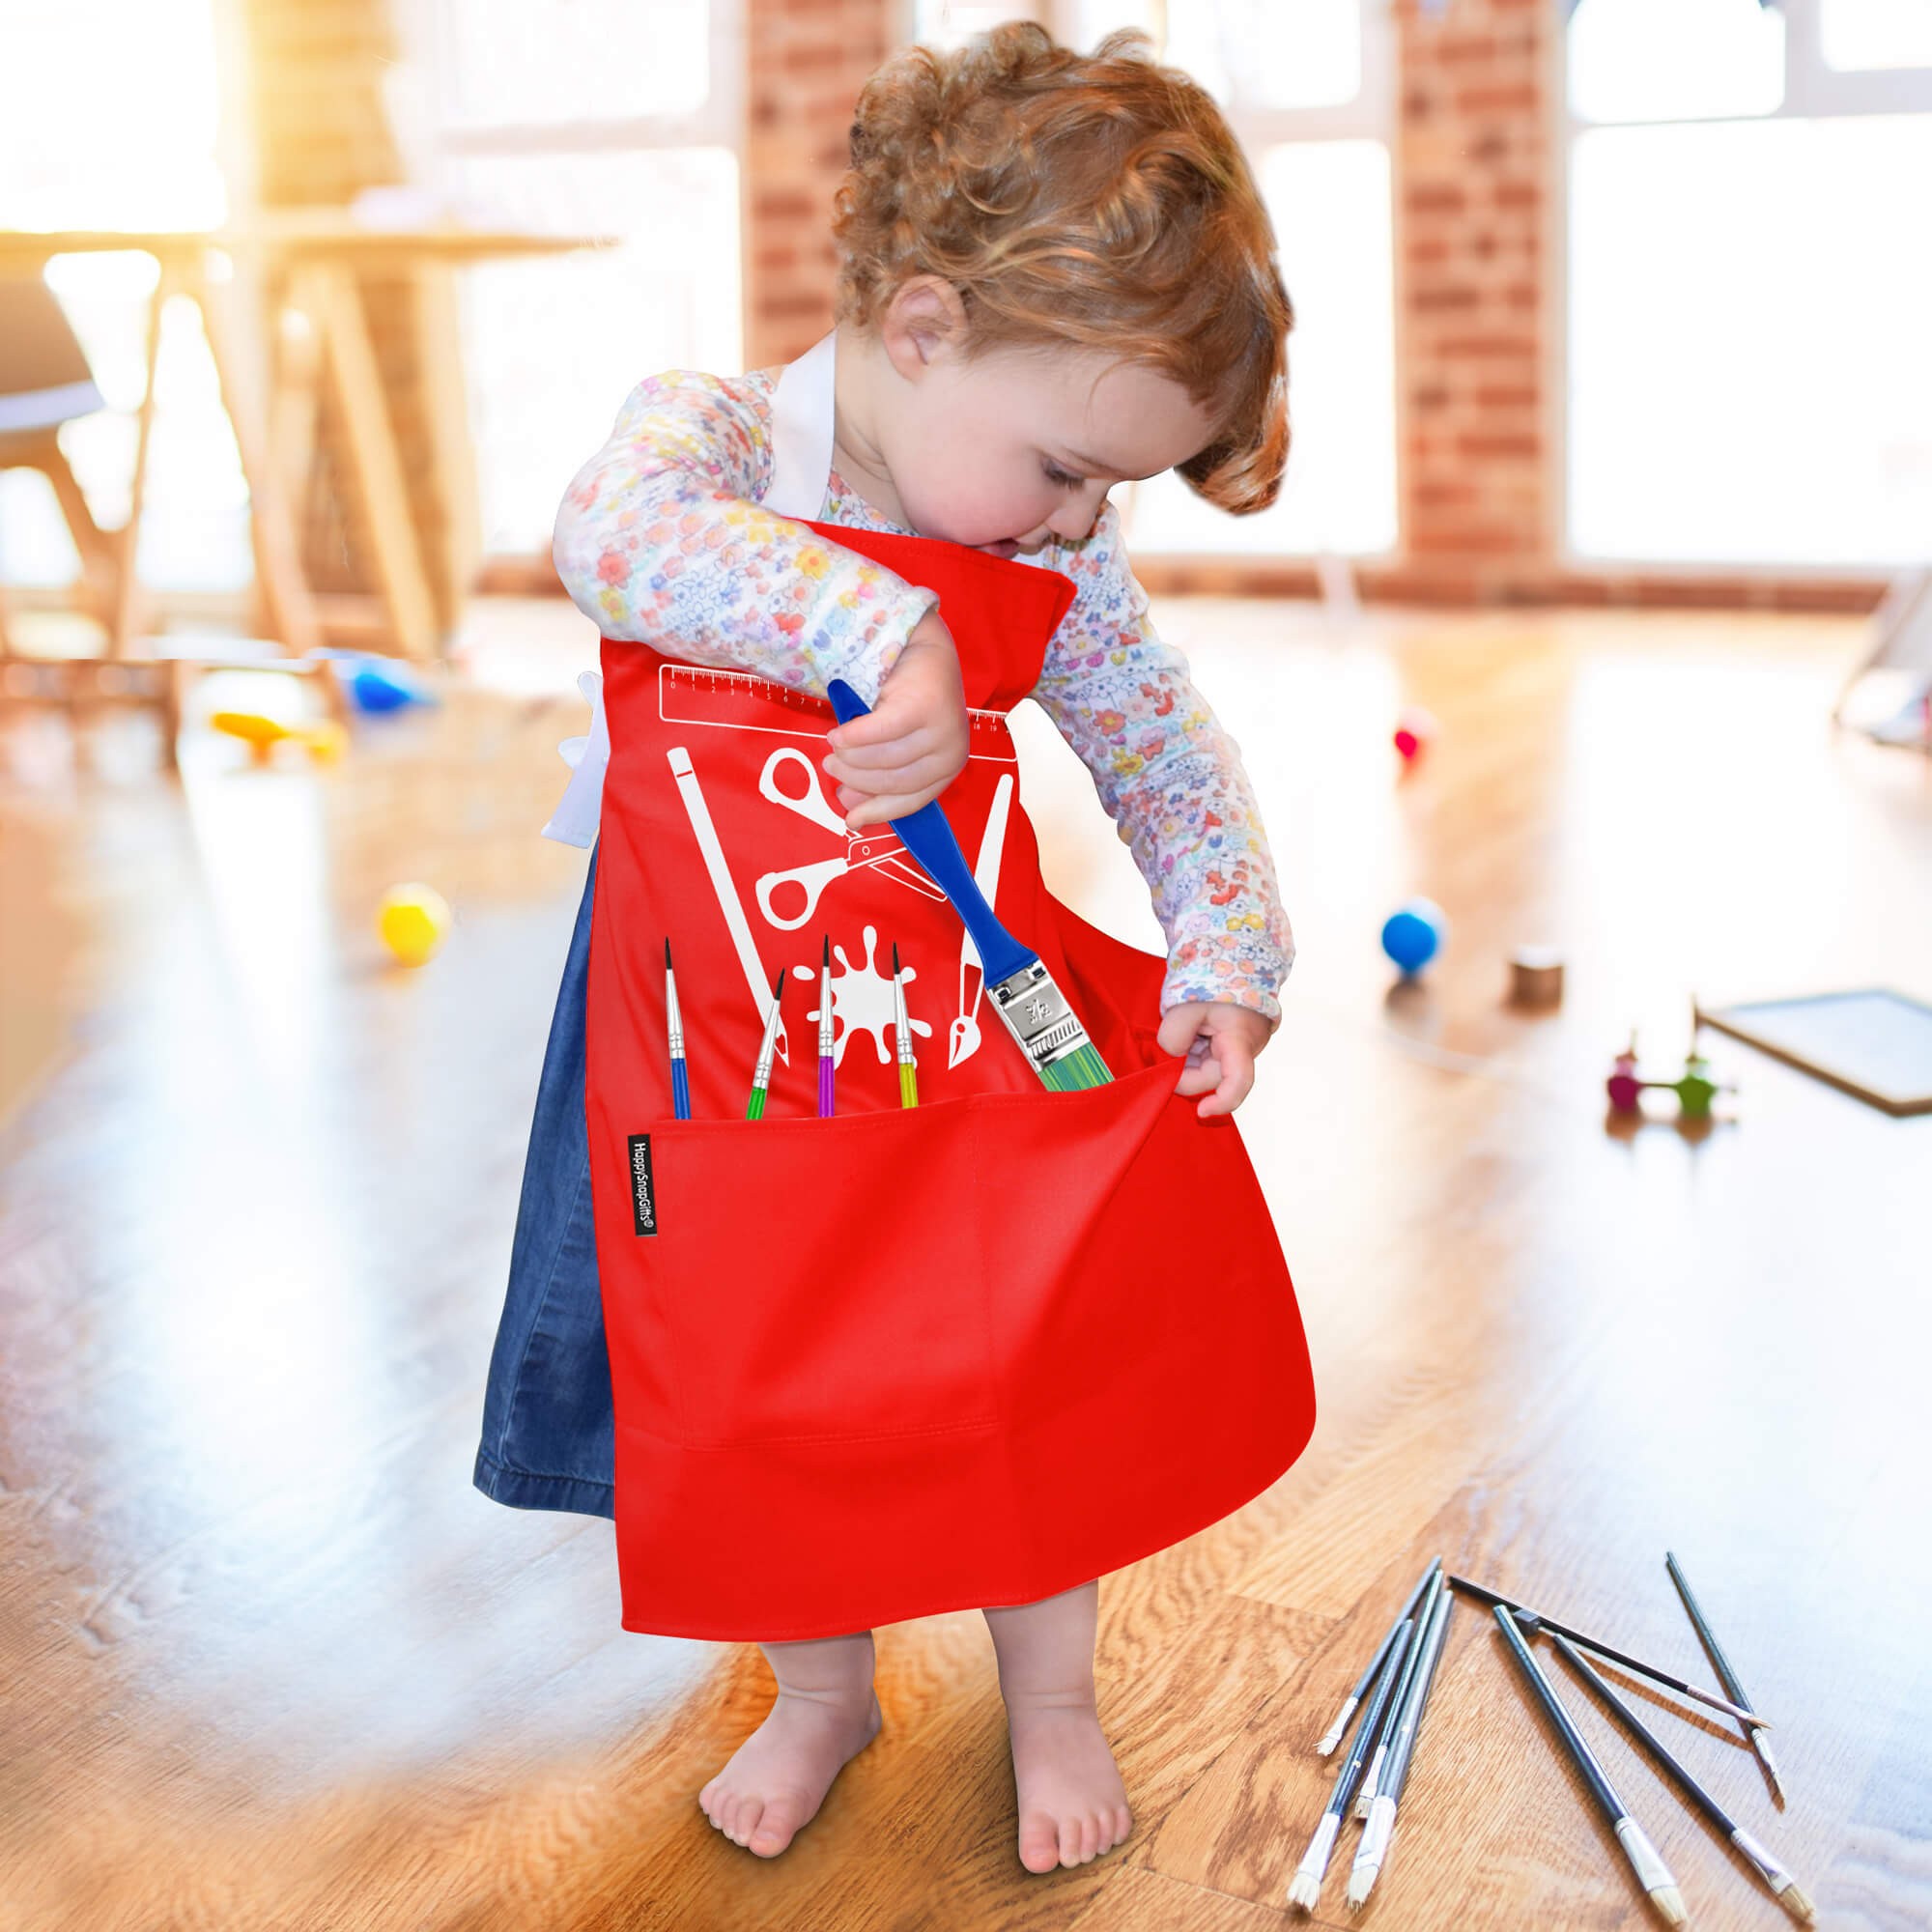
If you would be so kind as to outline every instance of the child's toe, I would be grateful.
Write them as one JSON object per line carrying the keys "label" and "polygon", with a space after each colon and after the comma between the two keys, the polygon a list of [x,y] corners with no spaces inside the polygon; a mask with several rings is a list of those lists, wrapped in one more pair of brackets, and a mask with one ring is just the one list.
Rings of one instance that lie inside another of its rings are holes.
{"label": "child's toe", "polygon": [[761,1856],[773,1856],[786,1848],[799,1828],[805,1809],[804,1798],[788,1792],[781,1794],[762,1805],[760,1814],[754,1821],[746,1840],[751,1850]]}
{"label": "child's toe", "polygon": [[1019,1847],[1021,1861],[1030,1871],[1042,1872],[1052,1869],[1061,1861],[1061,1848],[1059,1832],[1055,1821],[1045,1812],[1032,1812],[1021,1821]]}

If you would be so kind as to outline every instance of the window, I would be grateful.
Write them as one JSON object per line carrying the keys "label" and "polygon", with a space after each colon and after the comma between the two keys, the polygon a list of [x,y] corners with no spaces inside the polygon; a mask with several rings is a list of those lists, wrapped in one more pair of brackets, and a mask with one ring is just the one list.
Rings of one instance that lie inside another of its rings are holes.
{"label": "window", "polygon": [[461,310],[485,554],[548,554],[556,508],[568,480],[608,436],[624,397],[645,376],[673,365],[732,372],[743,365],[740,282],[743,0],[407,0],[416,123],[424,133],[413,170],[471,221],[615,238],[621,245],[594,254],[479,265],[464,273]]}
{"label": "window", "polygon": [[1393,47],[1386,9],[1358,0],[1191,0],[1189,5],[1135,0],[1046,0],[1030,10],[923,0],[913,10],[915,33],[933,44],[950,44],[1025,10],[1083,51],[1118,26],[1167,27],[1162,59],[1186,70],[1216,98],[1248,156],[1274,224],[1283,276],[1297,316],[1289,343],[1293,445],[1280,499],[1260,515],[1236,519],[1203,502],[1173,473],[1114,492],[1136,553],[1223,553],[1252,555],[1387,553],[1397,541],[1397,516],[1390,141]]}
{"label": "window", "polygon": [[[0,224],[23,228],[193,228],[219,223],[229,213],[221,170],[215,32],[211,0],[65,0],[57,7],[0,1]],[[162,589],[225,590],[246,586],[252,576],[244,482],[195,306],[178,298],[166,310],[140,568],[147,582]],[[64,426],[60,440],[99,522],[112,528],[127,513],[144,373],[144,331],[157,267],[151,256],[132,254],[69,254],[51,263],[46,277],[79,337],[108,408]],[[78,577],[78,559],[48,485],[38,473],[0,470],[0,579],[21,585],[63,585]]]}
{"label": "window", "polygon": [[1819,18],[1823,61],[1837,71],[1932,67],[1932,7],[1923,0],[1821,0]]}
{"label": "window", "polygon": [[1932,181],[1932,6],[1873,0],[1787,0],[1780,13],[1749,0],[1580,0],[1569,32],[1567,534],[1577,557],[1678,564],[1888,569],[1932,551],[1932,359],[1925,355],[1925,317],[1932,312],[1932,261],[1910,234],[1911,184]]}

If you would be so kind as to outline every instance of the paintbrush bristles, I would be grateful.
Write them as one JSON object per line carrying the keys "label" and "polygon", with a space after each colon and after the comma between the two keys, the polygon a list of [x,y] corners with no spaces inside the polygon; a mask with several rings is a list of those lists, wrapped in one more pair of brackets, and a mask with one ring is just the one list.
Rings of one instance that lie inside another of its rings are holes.
{"label": "paintbrush bristles", "polygon": [[1351,1694],[1346,1701],[1341,1711],[1328,1731],[1316,1747],[1316,1754],[1323,1756],[1331,1754],[1349,1726],[1350,1720],[1358,1705],[1359,1699]]}
{"label": "paintbrush bristles", "polygon": [[1080,1091],[1110,1084],[1113,1078],[1103,1059],[1091,1043],[1086,1043],[1040,1069],[1042,1082],[1051,1090],[1064,1092]]}

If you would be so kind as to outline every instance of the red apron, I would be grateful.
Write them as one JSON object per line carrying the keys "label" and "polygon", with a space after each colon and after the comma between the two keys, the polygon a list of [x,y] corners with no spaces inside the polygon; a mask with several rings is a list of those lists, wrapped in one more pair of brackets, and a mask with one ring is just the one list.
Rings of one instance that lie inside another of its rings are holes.
{"label": "red apron", "polygon": [[[822,535],[940,593],[973,713],[969,762],[942,798],[961,849],[1008,929],[1038,952],[1115,1074],[1112,1084],[1067,1094],[1044,1090],[989,1007],[960,919],[883,823],[850,838],[823,773],[830,704],[769,680],[685,664],[635,641],[602,642],[608,740],[588,977],[586,1106],[598,1259],[616,1419],[615,1510],[624,1628],[707,1639],[780,1640],[840,1634],[944,1610],[1032,1603],[1151,1553],[1224,1518],[1278,1479],[1304,1447],[1316,1419],[1311,1374],[1293,1287],[1262,1192],[1233,1121],[1202,1122],[1156,1038],[1164,963],[1092,927],[1045,891],[1005,714],[1032,690],[1073,588],[1062,575],[947,543],[814,522]],[[743,1119],[772,981],[784,967],[783,1035],[762,1121]],[[666,936],[673,948],[694,1119],[672,1118],[663,960]],[[891,948],[904,968],[921,1104],[902,1111],[893,1047]],[[817,1119],[817,1007],[829,989],[837,1027],[836,1116]],[[831,986],[820,981],[821,933],[832,941]]]}

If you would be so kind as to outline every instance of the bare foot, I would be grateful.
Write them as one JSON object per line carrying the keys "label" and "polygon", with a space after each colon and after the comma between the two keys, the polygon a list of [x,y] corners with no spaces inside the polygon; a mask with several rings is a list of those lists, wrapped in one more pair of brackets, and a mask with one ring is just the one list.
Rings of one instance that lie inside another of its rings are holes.
{"label": "bare foot", "polygon": [[1122,1780],[1090,1697],[1059,1696],[1056,1701],[1009,1698],[1008,1709],[1017,1794],[1019,1857],[1025,1868],[1037,1872],[1086,1863],[1126,1838],[1132,1826]]}
{"label": "bare foot", "polygon": [[868,1683],[861,1691],[780,1691],[765,1720],[698,1794],[698,1801],[713,1825],[736,1843],[762,1857],[776,1857],[816,1813],[840,1768],[877,1735],[883,1721],[880,1708]]}

